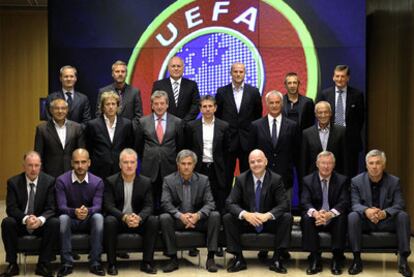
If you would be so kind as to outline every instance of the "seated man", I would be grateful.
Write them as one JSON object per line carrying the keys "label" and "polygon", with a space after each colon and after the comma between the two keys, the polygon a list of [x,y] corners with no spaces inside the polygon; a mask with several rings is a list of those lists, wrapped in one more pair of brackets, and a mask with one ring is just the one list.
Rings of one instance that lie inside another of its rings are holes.
{"label": "seated man", "polygon": [[52,257],[54,248],[58,239],[59,222],[57,218],[53,217],[55,213],[54,182],[54,178],[42,172],[41,171],[41,159],[39,154],[33,150],[24,155],[24,162],[23,164],[24,172],[11,178],[7,182],[6,211],[8,217],[4,218],[1,225],[3,242],[6,253],[6,260],[9,264],[6,270],[1,276],[13,276],[19,274],[19,269],[17,263],[17,247],[18,237],[30,234],[42,237],[41,247],[35,274],[43,276],[54,276],[49,267]]}
{"label": "seated man", "polygon": [[88,172],[90,164],[89,154],[86,149],[79,148],[74,151],[72,155],[72,164],[73,170],[67,172],[57,178],[56,183],[56,197],[59,214],[60,228],[61,256],[61,266],[56,276],[61,277],[71,274],[73,270],[73,263],[71,237],[72,231],[77,232],[90,232],[90,272],[101,276],[106,275],[101,265],[100,256],[102,251],[103,229],[103,217],[101,211],[104,187],[102,179]]}
{"label": "seated man", "polygon": [[260,150],[256,149],[251,152],[248,158],[250,169],[240,175],[236,179],[235,184],[229,196],[226,201],[226,206],[229,212],[223,216],[224,229],[226,234],[227,252],[234,254],[235,256],[230,262],[227,268],[227,272],[237,272],[247,268],[245,260],[242,253],[241,240],[241,234],[247,232],[255,232],[259,233],[264,232],[275,234],[275,240],[273,245],[274,255],[269,269],[279,273],[287,273],[286,268],[282,265],[281,256],[289,246],[292,221],[292,216],[289,211],[289,203],[281,176],[269,170],[266,170],[267,162],[265,154]]}
{"label": "seated man", "polygon": [[323,151],[317,155],[316,164],[318,170],[303,178],[303,190],[301,196],[301,205],[303,209],[303,213],[301,221],[302,233],[302,243],[303,249],[311,253],[309,260],[309,266],[306,272],[308,275],[315,274],[322,271],[322,266],[319,247],[319,231],[326,231],[330,233],[332,237],[332,246],[333,259],[331,265],[331,274],[338,275],[342,273],[341,265],[346,239],[346,225],[347,213],[349,206],[349,194],[348,190],[349,186],[348,178],[333,171],[335,164],[335,158],[332,152],[327,151]]}
{"label": "seated man", "polygon": [[411,254],[410,245],[410,219],[408,215],[404,210],[405,205],[400,187],[400,182],[399,178],[385,172],[386,158],[385,153],[379,150],[372,150],[366,154],[366,163],[367,171],[358,175],[351,180],[351,195],[352,211],[348,216],[348,232],[350,245],[354,258],[352,263],[348,271],[349,274],[355,275],[363,271],[363,267],[361,257],[361,243],[363,231],[388,231],[395,232],[397,236],[399,257],[398,267],[400,273],[404,276],[412,276],[412,272],[407,261],[408,256]]}
{"label": "seated man", "polygon": [[178,269],[177,251],[175,230],[182,230],[207,232],[207,245],[208,253],[206,267],[209,272],[217,272],[217,267],[214,260],[214,255],[218,249],[218,236],[220,228],[220,213],[214,210],[215,206],[208,179],[205,175],[200,174],[193,171],[197,162],[197,157],[195,153],[189,150],[181,150],[176,157],[178,171],[167,176],[164,179],[161,202],[163,211],[167,213],[161,214],[160,219],[162,234],[166,247],[166,253],[171,259],[162,271],[167,272],[171,272]]}
{"label": "seated man", "polygon": [[127,148],[120,152],[119,163],[121,172],[107,178],[105,183],[104,200],[104,209],[107,215],[104,222],[104,240],[107,253],[108,268],[107,272],[111,275],[117,275],[116,257],[117,233],[138,233],[143,235],[144,241],[143,262],[141,265],[141,271],[152,274],[157,273],[153,263],[154,246],[159,228],[159,223],[157,218],[151,215],[153,210],[153,199],[150,179],[141,175],[136,175],[137,163],[137,154],[133,149]]}

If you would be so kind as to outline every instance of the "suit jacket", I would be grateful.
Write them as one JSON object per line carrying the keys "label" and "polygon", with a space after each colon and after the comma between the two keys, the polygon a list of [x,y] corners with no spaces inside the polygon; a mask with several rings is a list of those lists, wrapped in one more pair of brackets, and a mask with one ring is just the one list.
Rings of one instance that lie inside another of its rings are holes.
{"label": "suit jacket", "polygon": [[[393,175],[384,172],[382,185],[380,191],[380,207],[376,207],[384,210],[392,216],[400,211],[404,210],[405,206],[400,186],[400,179]],[[351,194],[352,210],[359,213],[362,216],[364,213],[365,209],[372,207],[372,196],[370,182],[367,171],[358,175],[351,180]]]}
{"label": "suit jacket", "polygon": [[[302,176],[305,176],[316,170],[316,159],[318,154],[323,151],[321,141],[319,135],[318,127],[319,126],[315,125],[303,131],[302,139],[301,156],[301,172]],[[334,124],[330,124],[330,128],[328,141],[326,150],[331,152],[334,154],[336,161],[335,170],[342,174],[346,174],[345,140],[345,127],[336,125]]]}
{"label": "suit jacket", "polygon": [[107,128],[103,116],[102,116],[86,123],[85,130],[86,143],[88,151],[90,152],[91,162],[90,171],[99,177],[104,178],[120,171],[119,164],[119,154],[124,149],[133,147],[133,135],[132,124],[130,120],[117,115],[117,121],[113,141],[111,142]]}
{"label": "suit jacket", "polygon": [[[339,213],[343,214],[347,213],[350,207],[349,192],[349,180],[346,176],[333,172],[331,176],[328,188],[328,200],[330,209],[336,209]],[[323,197],[321,184],[318,171],[314,171],[314,172],[308,175],[303,178],[303,188],[301,196],[301,204],[304,214],[311,208],[315,209],[319,211],[322,207],[323,201]]]}
{"label": "suit jacket", "polygon": [[221,119],[229,123],[230,127],[229,132],[231,143],[229,148],[229,152],[236,152],[240,149],[246,152],[249,150],[248,137],[251,122],[262,117],[262,100],[258,89],[245,83],[244,86],[242,99],[239,113],[237,109],[233,94],[232,84],[231,83],[223,87],[218,88],[216,96],[217,109],[215,114],[217,118]]}
{"label": "suit jacket", "polygon": [[185,121],[189,121],[194,120],[197,116],[199,112],[199,100],[200,98],[198,86],[196,82],[185,78],[181,79],[179,95],[178,100],[178,105],[176,105],[174,97],[173,90],[170,78],[163,78],[165,79],[154,81],[152,91],[161,90],[167,92],[169,100],[169,106],[167,112]]}
{"label": "suit jacket", "polygon": [[81,125],[73,121],[67,120],[66,125],[66,134],[65,147],[63,148],[52,119],[38,125],[36,129],[34,148],[41,156],[42,160],[43,171],[51,176],[56,177],[71,169],[71,163],[72,153],[76,148],[85,148],[85,141]]}
{"label": "suit jacket", "polygon": [[[227,155],[230,142],[228,130],[229,130],[229,125],[228,123],[215,117],[214,122],[213,153],[214,170],[216,174],[218,186],[225,189],[226,183],[226,174],[228,174],[227,165]],[[186,125],[185,131],[186,145],[188,148],[196,153],[198,160],[196,167],[196,171],[200,171],[202,163],[203,151],[203,128],[202,119],[198,119],[190,122]]]}
{"label": "suit jacket", "polygon": [[[365,113],[364,100],[362,92],[352,87],[348,86],[347,91],[345,118],[346,122],[346,140],[347,146],[351,149],[359,151],[362,150],[362,146],[361,131],[364,123]],[[319,94],[318,94],[316,102],[322,101],[327,101],[330,103],[332,110],[332,122],[335,122],[335,109],[336,105],[335,96],[335,87],[331,87],[324,90]]]}
{"label": "suit jacket", "polygon": [[153,113],[140,118],[136,131],[138,152],[142,162],[141,165],[141,174],[150,178],[152,183],[156,181],[159,172],[160,170],[162,178],[176,170],[176,156],[182,147],[184,138],[183,133],[184,132],[182,120],[171,114],[167,113],[166,129],[164,135],[162,143],[159,143],[156,133],[154,117]]}
{"label": "suit jacket", "polygon": [[[122,100],[120,108],[120,112],[117,115],[127,118],[133,122],[137,124],[138,119],[143,116],[142,102],[140,90],[129,85],[125,83],[125,89],[122,95]],[[116,92],[116,89],[114,83],[111,84],[99,89],[97,100],[96,109],[96,117],[100,117],[101,113],[100,105],[101,101],[101,96],[103,92],[113,91]]]}
{"label": "suit jacket", "polygon": [[[108,214],[114,216],[121,221],[124,214],[122,212],[124,205],[124,182],[121,173],[117,173],[105,179],[104,202],[104,211]],[[152,214],[153,206],[153,199],[150,180],[144,176],[137,175],[133,182],[133,186],[131,204],[134,213],[140,216],[143,221]]]}
{"label": "suit jacket", "polygon": [[299,129],[297,123],[283,116],[282,117],[281,125],[276,146],[274,149],[271,138],[269,124],[267,114],[266,116],[253,122],[251,126],[249,137],[250,150],[259,149],[264,152],[268,160],[268,168],[283,177],[283,181],[286,189],[292,187],[293,183],[293,167],[297,165],[299,150]]}
{"label": "suit jacket", "polygon": [[[21,222],[26,215],[25,211],[28,200],[28,196],[25,172],[8,179],[7,184],[6,207],[6,211],[7,215],[14,218],[18,223]],[[37,217],[42,216],[47,219],[55,215],[54,177],[53,177],[42,172],[39,173],[36,189],[34,207],[34,213]]]}
{"label": "suit jacket", "polygon": [[[303,130],[314,125],[315,121],[314,106],[313,100],[312,99],[305,96],[299,94],[298,97],[297,105],[298,115],[298,120],[297,122],[300,128],[300,130]],[[289,108],[288,95],[286,94],[283,98],[283,115],[289,118],[288,116],[289,112]]]}
{"label": "suit jacket", "polygon": [[[269,212],[277,219],[286,212],[289,212],[289,203],[286,194],[281,176],[269,170],[266,170],[264,179],[262,185],[260,204],[260,213],[265,213]],[[231,192],[226,201],[226,208],[233,216],[238,217],[242,211],[255,212],[255,191],[253,177],[251,170],[248,170],[236,177],[235,184],[231,191]]]}
{"label": "suit jacket", "polygon": [[[74,93],[73,100],[67,115],[67,119],[80,123],[85,123],[91,119],[90,106],[89,101],[87,96],[79,92],[75,91]],[[49,121],[52,117],[49,110],[51,101],[58,98],[65,99],[65,97],[62,90],[51,93],[48,95],[46,103],[47,115]]]}
{"label": "suit jacket", "polygon": [[[208,178],[207,176],[194,172],[190,180],[191,199],[191,203],[194,209],[194,212],[201,212],[201,218],[205,218],[209,216],[211,211],[215,210],[215,203],[211,191]],[[163,210],[173,216],[182,211],[179,210],[183,200],[183,187],[181,177],[177,171],[164,178],[162,190],[161,206]]]}

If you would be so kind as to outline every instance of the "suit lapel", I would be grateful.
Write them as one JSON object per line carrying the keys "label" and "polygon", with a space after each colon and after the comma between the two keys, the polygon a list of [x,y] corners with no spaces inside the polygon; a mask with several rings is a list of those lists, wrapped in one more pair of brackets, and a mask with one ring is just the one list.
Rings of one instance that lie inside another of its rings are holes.
{"label": "suit lapel", "polygon": [[280,143],[280,141],[284,139],[285,134],[287,131],[287,125],[285,117],[282,116],[281,124],[279,134],[277,138],[277,140],[276,149],[278,150],[283,143]]}
{"label": "suit lapel", "polygon": [[106,125],[103,115],[99,118],[98,123],[98,127],[101,129],[101,133],[105,136],[108,143],[111,144],[111,142],[108,131]]}
{"label": "suit lapel", "polygon": [[28,198],[28,194],[26,181],[25,174],[23,173],[18,184],[18,189],[20,193],[22,201],[22,210],[24,211],[25,207],[26,209]]}
{"label": "suit lapel", "polygon": [[270,187],[270,173],[267,171],[266,170],[262,186],[260,200],[260,210],[261,212],[264,206],[265,199],[267,195],[268,191]]}
{"label": "suit lapel", "polygon": [[126,83],[125,85],[125,88],[123,93],[122,94],[121,108],[119,113],[117,114],[122,114],[124,112],[125,108],[124,102],[125,103],[129,101],[127,101],[129,96],[130,96],[130,92],[129,87]]}
{"label": "suit lapel", "polygon": [[[364,184],[366,189],[365,190],[367,203],[369,207],[372,207],[372,193],[371,191],[369,178],[367,173],[365,173],[363,183]],[[381,205],[381,200],[380,203]]]}
{"label": "suit lapel", "polygon": [[250,211],[254,211],[256,210],[255,203],[255,186],[253,177],[251,171],[250,173],[246,175],[246,180],[247,188],[246,186],[247,195],[249,196],[250,206]]}
{"label": "suit lapel", "polygon": [[[46,192],[43,191],[46,189],[45,187],[41,185],[43,181],[43,176],[40,174],[39,173],[36,189],[34,204],[34,211],[35,213],[38,209],[39,203],[41,196],[42,195]],[[26,195],[27,197],[27,192]]]}
{"label": "suit lapel", "polygon": [[71,122],[67,121],[66,126],[66,132],[65,145],[65,149],[66,147],[74,136],[74,129],[71,127],[73,126]]}
{"label": "suit lapel", "polygon": [[112,144],[115,145],[118,139],[122,134],[120,133],[121,131],[123,122],[122,121],[121,116],[118,115],[117,118],[117,122],[115,128],[114,136],[113,139]]}
{"label": "suit lapel", "polygon": [[[125,203],[124,187],[124,183],[120,173],[117,179],[116,186],[117,193],[121,199],[122,207],[119,208],[122,210]],[[134,181],[134,185],[132,195],[134,195],[135,183],[135,179]]]}
{"label": "suit lapel", "polygon": [[173,132],[174,126],[173,127],[174,123],[168,113],[167,115],[166,120],[166,125],[165,132],[163,138],[162,145],[166,140],[166,138],[169,138]]}
{"label": "suit lapel", "polygon": [[[225,94],[228,99],[228,102],[229,100],[231,104],[234,109],[235,113],[238,114],[236,103],[234,98],[232,85],[231,82],[228,86],[227,92],[229,92]],[[243,98],[242,101],[243,103]],[[242,104],[240,107],[241,108]]]}
{"label": "suit lapel", "polygon": [[59,146],[63,149],[63,147],[59,137],[57,133],[56,129],[52,120],[49,120],[47,124],[47,130],[50,136],[54,139],[55,139]]}
{"label": "suit lapel", "polygon": [[263,129],[262,131],[264,132],[265,138],[267,138],[269,144],[272,145],[272,141],[271,137],[270,130],[268,122],[268,120],[267,116],[266,116],[262,118],[262,120],[261,124]]}
{"label": "suit lapel", "polygon": [[[202,119],[200,119],[197,121],[196,130],[196,137],[197,143],[198,143],[200,147],[201,153],[203,153],[203,130]],[[213,149],[214,147],[214,139],[213,141]]]}
{"label": "suit lapel", "polygon": [[182,204],[183,198],[183,185],[181,183],[181,178],[178,173],[175,173],[176,177],[175,180],[176,180],[175,184],[178,197],[179,197],[179,200]]}
{"label": "suit lapel", "polygon": [[[312,130],[312,138],[318,147],[318,153],[322,151],[323,150],[322,145],[319,134],[318,127],[319,126],[314,126],[314,128]],[[329,145],[329,142],[328,143]]]}
{"label": "suit lapel", "polygon": [[380,189],[380,196],[379,203],[380,207],[377,207],[383,209],[384,207],[384,203],[385,197],[387,193],[388,187],[388,179],[384,173],[383,178],[383,182]]}
{"label": "suit lapel", "polygon": [[191,203],[194,207],[195,206],[196,198],[198,194],[198,189],[197,182],[198,176],[194,172],[192,176],[191,179],[191,188],[190,186],[191,194]]}

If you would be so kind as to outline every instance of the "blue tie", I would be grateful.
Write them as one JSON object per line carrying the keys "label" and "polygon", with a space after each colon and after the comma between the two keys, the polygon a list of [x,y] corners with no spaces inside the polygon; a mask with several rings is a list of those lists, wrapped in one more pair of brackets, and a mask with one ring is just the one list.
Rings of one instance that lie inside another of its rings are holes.
{"label": "blue tie", "polygon": [[67,96],[67,101],[69,108],[70,108],[72,104],[72,99],[73,101],[72,97],[72,93],[71,92],[67,92],[65,93]]}
{"label": "blue tie", "polygon": [[[262,182],[259,180],[258,179],[256,183],[255,198],[255,210],[256,212],[260,212],[260,200],[261,196]],[[259,234],[263,229],[263,225],[261,225],[256,227],[256,230]]]}
{"label": "blue tie", "polygon": [[335,124],[342,126],[345,126],[345,114],[343,102],[343,91],[339,90],[338,93],[338,97],[336,105],[335,114]]}
{"label": "blue tie", "polygon": [[327,180],[325,179],[323,179],[322,182],[322,188],[323,200],[322,209],[326,211],[329,211],[329,207],[328,190]]}

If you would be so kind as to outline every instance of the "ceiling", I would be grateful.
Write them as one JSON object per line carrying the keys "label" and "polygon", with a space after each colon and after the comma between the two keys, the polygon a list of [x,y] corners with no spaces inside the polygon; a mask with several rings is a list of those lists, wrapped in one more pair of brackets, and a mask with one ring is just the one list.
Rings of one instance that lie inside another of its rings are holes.
{"label": "ceiling", "polygon": [[0,0],[0,7],[13,7],[30,8],[34,8],[47,7],[48,1],[49,0]]}

